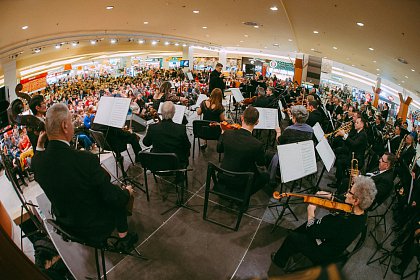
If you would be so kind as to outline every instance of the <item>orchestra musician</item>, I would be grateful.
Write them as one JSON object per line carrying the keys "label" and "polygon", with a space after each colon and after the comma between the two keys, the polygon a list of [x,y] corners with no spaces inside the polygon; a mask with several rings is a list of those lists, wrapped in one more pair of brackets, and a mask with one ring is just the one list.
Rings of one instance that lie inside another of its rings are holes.
{"label": "orchestra musician", "polygon": [[211,73],[209,79],[209,90],[210,94],[215,88],[217,88],[221,89],[222,93],[223,94],[226,85],[223,79],[223,74],[222,72],[223,64],[219,63],[217,63],[214,70]]}
{"label": "orchestra musician", "polygon": [[253,106],[255,107],[268,108],[272,108],[276,105],[274,102],[275,99],[273,95],[272,96],[273,90],[274,89],[270,87],[266,90],[262,87],[258,87],[257,93],[258,91],[258,96],[254,102],[253,101]]}
{"label": "orchestra musician", "polygon": [[[38,118],[41,122],[45,124],[45,116],[47,109],[46,103],[43,95],[37,95],[32,97],[30,102],[29,103],[29,107],[32,112],[33,115]],[[27,134],[31,143],[32,147],[36,147],[39,135],[39,132],[34,130],[34,128],[28,127],[27,130]],[[36,153],[35,149],[33,153]]]}
{"label": "orchestra musician", "polygon": [[310,204],[307,208],[307,222],[288,235],[277,252],[271,254],[271,258],[274,264],[282,268],[286,267],[289,258],[295,254],[300,253],[310,260],[315,265],[320,265],[332,262],[346,249],[366,226],[367,218],[366,210],[371,206],[377,192],[373,180],[367,177],[362,176],[355,178],[351,188],[347,191],[344,202],[353,206],[352,213],[334,213],[326,215],[321,219],[317,219],[315,214],[317,207]]}
{"label": "orchestra musician", "polygon": [[175,114],[175,106],[170,100],[163,103],[161,110],[162,116],[162,121],[156,124],[153,124],[148,127],[145,137],[143,139],[143,144],[148,147],[153,145],[151,151],[157,153],[175,153],[177,156],[180,164],[180,168],[188,167],[191,143],[188,138],[185,125],[174,123],[172,119]]}
{"label": "orchestra musician", "polygon": [[[241,116],[242,128],[235,130],[227,130],[222,132],[217,145],[217,151],[225,154],[221,163],[221,168],[234,172],[253,172],[254,174],[253,185],[250,193],[253,194],[263,187],[268,181],[268,174],[264,169],[265,159],[264,144],[256,138],[252,136],[252,132],[256,124],[258,124],[259,114],[258,110],[252,106],[249,106]],[[220,177],[219,180],[232,189],[238,191],[242,191],[247,182],[232,181],[230,178],[225,177]]]}
{"label": "orchestra musician", "polygon": [[327,118],[326,118],[325,114],[321,108],[319,108],[318,103],[316,100],[312,100],[314,101],[309,101],[308,105],[308,109],[309,113],[306,123],[307,124],[312,127],[317,123],[319,123],[320,124],[322,128],[326,128],[326,122],[328,122]]}
{"label": "orchestra musician", "polygon": [[[127,213],[126,207],[133,190],[131,186],[127,186],[124,190],[117,186],[110,183],[111,177],[102,169],[98,157],[90,152],[74,150],[70,146],[69,142],[73,137],[74,130],[71,114],[65,104],[57,103],[48,109],[46,116],[46,132],[41,132],[37,146],[38,153],[34,156],[32,164],[36,180],[39,184],[51,202],[53,211],[57,221],[67,230],[78,237],[95,242],[101,242],[111,234],[116,227],[119,239],[114,245],[119,250],[129,252],[138,239],[137,233],[128,232]],[[44,149],[45,140],[48,135],[49,143],[48,147]],[[71,173],[71,180],[66,179]]]}

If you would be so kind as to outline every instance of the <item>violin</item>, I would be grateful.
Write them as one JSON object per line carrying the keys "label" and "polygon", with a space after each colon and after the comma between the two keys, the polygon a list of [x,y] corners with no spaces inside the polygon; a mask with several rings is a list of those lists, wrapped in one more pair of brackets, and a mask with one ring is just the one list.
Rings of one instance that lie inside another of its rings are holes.
{"label": "violin", "polygon": [[232,129],[236,130],[241,128],[241,125],[239,124],[230,124],[225,121],[219,123],[217,122],[212,122],[208,125],[211,127],[220,126],[222,130],[232,130]]}
{"label": "violin", "polygon": [[305,203],[311,204],[314,205],[330,210],[335,210],[342,211],[348,213],[352,213],[353,209],[353,206],[349,204],[335,201],[333,199],[329,199],[322,197],[314,195],[310,195],[291,193],[281,193],[276,191],[276,192],[272,193],[274,198],[279,200],[284,197],[296,197],[303,198]]}
{"label": "violin", "polygon": [[246,98],[241,102],[245,105],[249,105],[256,101],[257,96],[254,96],[250,98]]}

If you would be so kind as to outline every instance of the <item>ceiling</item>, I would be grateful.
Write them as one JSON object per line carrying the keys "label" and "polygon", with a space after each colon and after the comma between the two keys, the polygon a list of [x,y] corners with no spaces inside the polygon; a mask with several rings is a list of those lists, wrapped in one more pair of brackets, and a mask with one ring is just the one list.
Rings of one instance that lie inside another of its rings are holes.
{"label": "ceiling", "polygon": [[[354,0],[350,1],[328,0],[261,0],[257,1],[245,0],[215,0],[209,1],[185,0],[147,1],[125,0],[77,0],[67,1],[27,0],[0,0],[0,9],[3,13],[0,19],[0,63],[5,63],[11,59],[16,59],[19,68],[47,61],[95,53],[119,51],[152,50],[165,51],[182,51],[182,46],[173,46],[176,42],[191,45],[212,46],[231,49],[246,48],[293,56],[297,52],[323,57],[362,69],[395,83],[420,96],[420,53],[418,49],[420,45],[420,0]],[[110,43],[110,38],[118,38],[119,42],[115,44]],[[150,46],[151,40],[160,40],[156,46]],[[90,44],[91,39],[100,40],[95,46]],[[255,22],[258,28],[243,23],[245,22]],[[59,49],[55,48],[56,43],[66,43]],[[42,50],[39,54],[32,51],[41,46]],[[145,44],[139,44],[137,39],[146,39]],[[72,46],[72,41],[78,41],[80,45]],[[163,46],[165,41],[171,42],[170,46]],[[404,59],[408,64],[399,62],[398,58]],[[363,27],[356,25],[357,21],[363,23]],[[274,6],[278,7],[276,11],[270,10]],[[114,6],[109,11],[106,6]],[[200,13],[192,13],[196,9]],[[23,25],[29,28],[23,30]]]}

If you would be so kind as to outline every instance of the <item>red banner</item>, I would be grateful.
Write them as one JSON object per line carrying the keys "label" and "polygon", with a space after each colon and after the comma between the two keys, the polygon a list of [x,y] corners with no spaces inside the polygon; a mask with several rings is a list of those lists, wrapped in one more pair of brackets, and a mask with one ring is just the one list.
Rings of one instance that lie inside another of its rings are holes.
{"label": "red banner", "polygon": [[32,92],[46,87],[47,86],[47,82],[46,78],[47,76],[47,72],[46,72],[44,73],[43,73],[33,77],[25,79],[23,79],[19,82],[23,85],[23,92]]}

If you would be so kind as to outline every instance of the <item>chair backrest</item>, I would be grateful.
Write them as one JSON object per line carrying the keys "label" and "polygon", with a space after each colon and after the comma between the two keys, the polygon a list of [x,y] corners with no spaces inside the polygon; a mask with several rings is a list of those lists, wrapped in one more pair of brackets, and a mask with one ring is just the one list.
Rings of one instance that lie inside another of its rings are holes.
{"label": "chair backrest", "polygon": [[212,122],[205,120],[194,120],[193,123],[193,133],[195,138],[199,138],[205,140],[218,140],[221,134],[221,130],[220,126],[212,126],[211,128],[210,123]]}
{"label": "chair backrest", "polygon": [[180,169],[178,157],[175,153],[156,153],[143,151],[139,153],[139,157],[141,165],[152,172],[165,171]]}
{"label": "chair backrest", "polygon": [[103,132],[95,130],[89,129],[89,131],[97,144],[100,147],[104,150],[113,151],[113,149],[109,144],[106,139],[103,133]]}
{"label": "chair backrest", "polygon": [[[226,170],[218,166],[209,161],[208,166],[206,184],[206,189],[211,187],[211,181],[213,181],[213,187],[219,192],[226,194],[230,196],[234,196],[238,198],[249,198],[253,182],[253,178],[254,174],[253,172],[234,172]],[[223,182],[219,182],[220,177],[226,178],[230,182],[244,182],[245,186],[241,189],[239,194],[241,197],[234,194],[238,191],[237,190],[230,188],[230,184],[227,184],[222,187],[221,186]]]}

